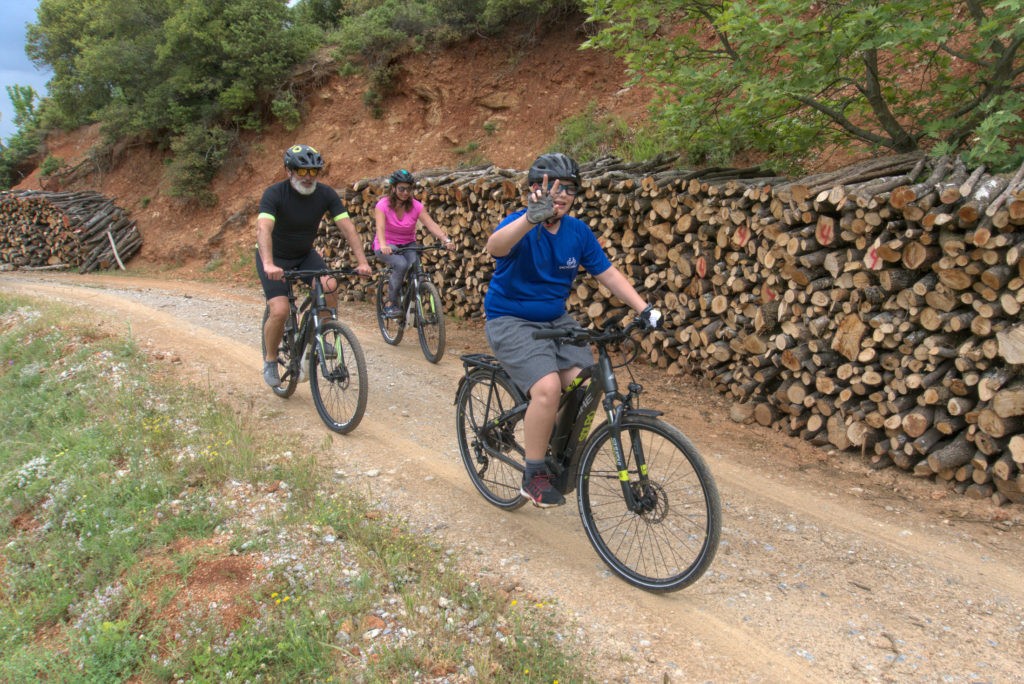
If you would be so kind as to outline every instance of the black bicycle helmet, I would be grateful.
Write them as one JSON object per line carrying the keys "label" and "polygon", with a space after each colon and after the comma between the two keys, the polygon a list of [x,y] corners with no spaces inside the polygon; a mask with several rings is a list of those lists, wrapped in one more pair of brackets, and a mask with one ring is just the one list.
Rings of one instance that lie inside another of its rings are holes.
{"label": "black bicycle helmet", "polygon": [[558,180],[574,182],[578,187],[581,183],[579,166],[573,159],[562,153],[546,153],[537,158],[529,170],[527,180],[528,186],[537,183],[542,183],[544,175],[548,176],[549,181]]}
{"label": "black bicycle helmet", "polygon": [[305,168],[314,168],[318,169],[323,168],[324,162],[321,156],[317,150],[309,146],[299,144],[291,147],[286,150],[284,154],[284,165],[288,168],[292,169]]}
{"label": "black bicycle helmet", "polygon": [[412,185],[415,183],[414,176],[408,171],[403,168],[392,173],[389,177],[388,182],[393,187],[400,183],[406,183]]}

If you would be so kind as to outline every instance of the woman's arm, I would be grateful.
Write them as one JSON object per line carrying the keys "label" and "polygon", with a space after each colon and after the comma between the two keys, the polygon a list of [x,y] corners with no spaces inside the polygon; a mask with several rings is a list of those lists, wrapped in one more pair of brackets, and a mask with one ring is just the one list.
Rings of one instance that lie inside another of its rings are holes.
{"label": "woman's arm", "polygon": [[383,210],[378,207],[374,209],[375,223],[375,229],[379,251],[383,254],[388,255],[392,253],[392,251],[386,240],[386,219]]}
{"label": "woman's arm", "polygon": [[425,209],[420,214],[419,219],[430,233],[443,242],[448,249],[454,249],[454,245],[446,233],[432,218]]}

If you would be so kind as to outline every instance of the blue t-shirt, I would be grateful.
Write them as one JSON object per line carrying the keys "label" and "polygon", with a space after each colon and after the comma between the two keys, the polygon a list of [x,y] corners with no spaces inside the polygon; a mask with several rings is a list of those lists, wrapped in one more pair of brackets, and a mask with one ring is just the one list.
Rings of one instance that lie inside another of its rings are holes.
{"label": "blue t-shirt", "polygon": [[[532,321],[545,322],[554,320],[565,313],[565,304],[581,266],[592,275],[599,275],[612,266],[588,225],[575,217],[563,216],[557,233],[553,234],[539,224],[521,239],[506,256],[496,257],[496,267],[484,299],[485,314],[488,320],[504,316],[513,316]],[[495,230],[499,230],[523,214],[525,208],[505,218]]]}

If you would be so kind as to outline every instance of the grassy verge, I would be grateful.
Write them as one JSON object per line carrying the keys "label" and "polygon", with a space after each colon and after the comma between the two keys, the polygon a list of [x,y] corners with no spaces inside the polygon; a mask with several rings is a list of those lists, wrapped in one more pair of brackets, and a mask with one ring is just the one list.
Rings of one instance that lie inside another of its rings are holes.
{"label": "grassy verge", "polygon": [[582,653],[549,605],[482,585],[461,572],[458,554],[432,539],[417,535],[326,478],[315,460],[278,436],[272,439],[204,391],[162,377],[130,342],[109,336],[64,311],[0,295],[0,639],[0,681],[48,680],[53,681],[585,681]]}

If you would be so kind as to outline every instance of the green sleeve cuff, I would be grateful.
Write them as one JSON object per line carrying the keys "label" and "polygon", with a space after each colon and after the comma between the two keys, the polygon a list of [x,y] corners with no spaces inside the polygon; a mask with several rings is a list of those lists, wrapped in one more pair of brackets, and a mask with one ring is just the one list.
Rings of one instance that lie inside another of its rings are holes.
{"label": "green sleeve cuff", "polygon": [[274,215],[264,212],[260,212],[262,213],[259,213],[257,218],[260,219],[268,219],[272,221],[276,221],[276,217]]}
{"label": "green sleeve cuff", "polygon": [[336,222],[345,219],[350,218],[350,214],[346,211],[334,217],[333,220]]}

